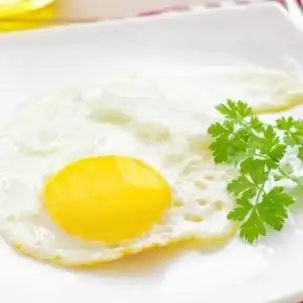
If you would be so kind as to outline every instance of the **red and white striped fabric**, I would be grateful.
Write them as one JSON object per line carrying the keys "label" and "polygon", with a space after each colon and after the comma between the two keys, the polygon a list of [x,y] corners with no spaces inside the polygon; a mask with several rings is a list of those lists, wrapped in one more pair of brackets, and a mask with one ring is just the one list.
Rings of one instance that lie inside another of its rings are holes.
{"label": "red and white striped fabric", "polygon": [[[240,5],[246,4],[250,4],[258,2],[258,3],[268,1],[276,1],[280,3],[285,6],[285,1],[283,0],[236,0],[232,1],[216,0],[206,0],[204,4],[202,5],[194,6],[184,5],[180,5],[168,6],[160,8],[156,8],[151,10],[140,12],[140,13],[136,15],[140,17],[157,15],[165,13],[179,12],[184,11],[201,9],[206,8],[206,9],[211,8],[223,6]],[[297,1],[297,2],[303,9],[303,0],[294,0],[292,1]]]}

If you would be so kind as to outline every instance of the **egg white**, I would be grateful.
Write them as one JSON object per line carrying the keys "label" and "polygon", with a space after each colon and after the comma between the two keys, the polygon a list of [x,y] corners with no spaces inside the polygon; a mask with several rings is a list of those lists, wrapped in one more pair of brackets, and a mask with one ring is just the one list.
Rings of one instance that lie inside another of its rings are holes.
{"label": "egg white", "polygon": [[[287,93],[298,88],[298,83],[287,74],[273,71],[212,68],[201,68],[174,74],[166,74],[159,76],[128,75],[110,79],[99,84],[72,91],[58,93],[34,104],[20,115],[3,133],[0,144],[0,232],[8,244],[39,259],[48,260],[67,266],[75,266],[115,260],[127,254],[134,254],[147,248],[167,245],[173,242],[192,238],[224,241],[232,235],[233,227],[226,217],[233,204],[225,190],[230,168],[226,167],[217,167],[212,163],[208,148],[207,126],[218,117],[214,106],[228,98],[244,100],[254,106],[284,100]],[[140,238],[113,246],[102,243],[90,242],[68,235],[51,222],[40,201],[40,196],[45,180],[59,169],[73,161],[88,156],[109,154],[125,155],[141,159],[150,164],[160,172],[169,183],[173,191],[173,205],[164,216],[161,222]]]}

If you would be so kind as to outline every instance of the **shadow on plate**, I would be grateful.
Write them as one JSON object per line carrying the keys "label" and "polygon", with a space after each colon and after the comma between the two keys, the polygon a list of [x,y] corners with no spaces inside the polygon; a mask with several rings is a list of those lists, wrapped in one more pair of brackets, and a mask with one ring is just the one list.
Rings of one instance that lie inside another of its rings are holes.
{"label": "shadow on plate", "polygon": [[134,255],[126,256],[121,259],[107,263],[91,266],[85,266],[78,268],[70,269],[74,272],[92,275],[100,275],[110,277],[117,276],[122,277],[124,276],[136,278],[141,278],[148,277],[149,279],[153,276],[157,277],[160,275],[162,276],[172,264],[186,254],[191,253],[212,254],[224,248],[229,243],[230,237],[224,241],[220,240],[216,241],[212,240],[201,241],[195,240],[189,240],[177,243],[171,244],[169,246],[165,247],[154,248]]}
{"label": "shadow on plate", "polygon": [[[118,260],[109,262],[92,265],[85,265],[78,267],[64,267],[60,265],[45,261],[36,260],[36,263],[47,264],[53,267],[62,270],[79,275],[85,276],[86,275],[107,278],[122,278],[124,277],[143,280],[142,279],[147,278],[162,279],[171,265],[186,255],[191,253],[205,255],[211,255],[223,249],[230,241],[233,237],[234,231],[227,236],[216,239],[209,239],[199,240],[193,239],[171,244],[165,247],[152,248],[134,255],[128,255]],[[16,249],[25,257],[30,258],[27,254],[20,249]]]}

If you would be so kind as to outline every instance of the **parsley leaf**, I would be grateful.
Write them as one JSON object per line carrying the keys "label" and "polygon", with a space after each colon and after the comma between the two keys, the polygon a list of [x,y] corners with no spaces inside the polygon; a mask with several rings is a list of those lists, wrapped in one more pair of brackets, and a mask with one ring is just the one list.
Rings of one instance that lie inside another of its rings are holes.
{"label": "parsley leaf", "polygon": [[239,101],[235,102],[229,99],[228,98],[226,104],[221,104],[216,107],[217,110],[223,115],[227,118],[231,119],[236,120],[240,119],[244,117],[251,116],[253,113],[252,108],[248,107],[243,101]]}
{"label": "parsley leaf", "polygon": [[288,216],[287,208],[294,202],[291,196],[288,195],[282,187],[275,187],[264,195],[262,201],[257,205],[257,209],[260,216],[264,222],[272,227],[276,230],[281,230],[283,227],[286,220]]}
{"label": "parsley leaf", "polygon": [[254,159],[253,157],[249,157],[244,160],[243,161],[240,166],[241,168],[241,172],[243,175],[247,175],[250,177],[254,184],[260,185],[264,183],[267,180],[268,176],[266,170],[266,161],[262,159]]}
{"label": "parsley leaf", "polygon": [[227,191],[235,197],[243,197],[250,198],[256,195],[257,190],[257,186],[248,179],[246,175],[241,175],[236,179],[232,180],[228,185],[227,187]]}
{"label": "parsley leaf", "polygon": [[228,219],[239,223],[240,236],[248,242],[253,243],[262,236],[266,236],[269,229],[281,230],[288,218],[288,208],[294,203],[294,199],[285,188],[275,183],[284,180],[289,180],[295,185],[303,188],[302,176],[296,175],[290,163],[281,163],[290,148],[295,148],[297,152],[297,158],[303,162],[303,120],[296,120],[292,117],[284,117],[276,120],[273,125],[265,124],[253,113],[253,109],[242,101],[233,101],[228,99],[225,104],[221,104],[216,107],[217,111],[224,117],[223,121],[214,123],[209,127],[208,132],[212,140],[210,147],[214,160],[216,164],[227,163],[232,165],[238,169],[240,175],[227,184],[227,191],[235,200],[235,208],[228,213]]}
{"label": "parsley leaf", "polygon": [[239,198],[241,199],[237,199],[236,203],[236,207],[228,214],[228,219],[238,221],[242,221],[246,219],[248,214],[252,210],[253,206],[248,199],[244,198]]}
{"label": "parsley leaf", "polygon": [[240,226],[240,236],[248,242],[250,243],[254,243],[260,236],[266,236],[267,234],[266,228],[264,222],[258,213],[256,209],[253,209],[248,219],[241,225]]}

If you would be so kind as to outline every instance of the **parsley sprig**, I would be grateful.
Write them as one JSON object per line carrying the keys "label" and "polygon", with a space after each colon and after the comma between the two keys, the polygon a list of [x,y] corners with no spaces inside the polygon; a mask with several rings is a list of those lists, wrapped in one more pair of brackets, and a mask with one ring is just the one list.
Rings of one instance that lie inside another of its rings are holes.
{"label": "parsley sprig", "polygon": [[253,113],[253,109],[243,102],[227,100],[226,104],[221,104],[216,107],[217,111],[223,116],[224,120],[211,125],[208,130],[212,140],[210,147],[216,164],[232,164],[238,169],[239,175],[228,183],[227,190],[235,200],[235,207],[228,215],[229,219],[238,222],[240,231],[240,236],[250,243],[254,242],[261,236],[266,236],[270,228],[277,230],[282,229],[289,215],[288,208],[294,203],[294,199],[282,182],[286,180],[297,186],[303,187],[302,177],[298,177],[290,163],[283,163],[283,159],[288,152],[295,151],[297,158],[303,162],[303,121],[291,117],[277,119],[272,125],[264,123]]}

